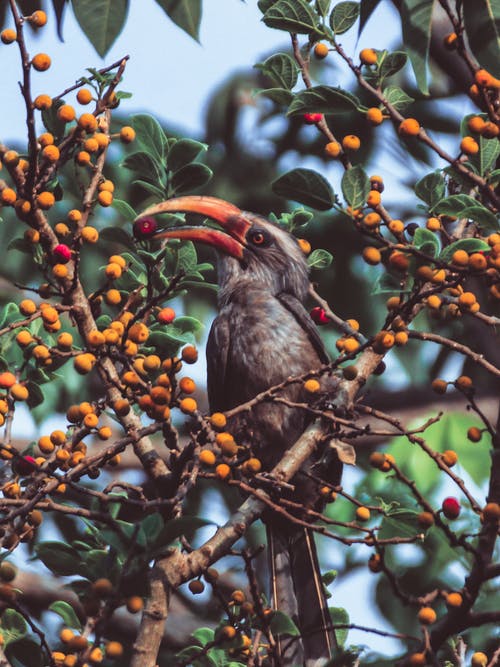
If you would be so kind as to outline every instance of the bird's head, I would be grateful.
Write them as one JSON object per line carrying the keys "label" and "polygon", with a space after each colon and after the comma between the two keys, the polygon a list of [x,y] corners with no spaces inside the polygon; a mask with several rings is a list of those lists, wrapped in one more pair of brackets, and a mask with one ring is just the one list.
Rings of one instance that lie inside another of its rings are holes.
{"label": "bird's head", "polygon": [[193,213],[202,215],[216,222],[222,229],[205,226],[184,226],[167,229],[155,234],[152,238],[175,238],[204,243],[212,246],[219,251],[218,276],[222,292],[230,293],[234,289],[240,289],[245,286],[258,288],[275,294],[286,292],[294,295],[302,301],[307,293],[309,283],[307,261],[295,237],[277,225],[256,214],[243,211],[232,204],[217,198],[205,196],[186,196],[168,200],[150,207],[141,214],[139,220],[164,213]]}

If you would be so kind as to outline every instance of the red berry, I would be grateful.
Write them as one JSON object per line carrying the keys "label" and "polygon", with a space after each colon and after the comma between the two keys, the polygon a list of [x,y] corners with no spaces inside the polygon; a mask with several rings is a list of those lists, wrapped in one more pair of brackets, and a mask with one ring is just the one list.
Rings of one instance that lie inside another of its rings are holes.
{"label": "red berry", "polygon": [[310,312],[311,319],[318,325],[324,325],[329,323],[330,319],[323,308],[319,306],[313,308]]}
{"label": "red berry", "polygon": [[56,263],[68,263],[71,259],[71,250],[66,244],[60,244],[55,247],[53,252]]}
{"label": "red berry", "polygon": [[162,324],[168,324],[172,323],[175,319],[176,315],[175,310],[170,307],[164,307],[158,312],[157,317],[158,322]]}
{"label": "red berry", "polygon": [[312,125],[317,123],[321,121],[323,117],[323,115],[319,113],[304,113],[303,115],[303,119],[306,124],[308,124]]}
{"label": "red berry", "polygon": [[461,510],[460,505],[458,501],[455,497],[448,497],[443,500],[442,505],[442,510],[445,517],[452,520],[457,518],[459,515]]}
{"label": "red berry", "polygon": [[27,455],[22,457],[17,460],[15,464],[15,468],[17,473],[22,476],[26,476],[32,473],[36,469],[37,465],[35,459],[31,456]]}
{"label": "red berry", "polygon": [[134,222],[133,229],[134,236],[138,239],[148,238],[155,234],[157,227],[157,223],[155,219],[151,217],[144,217]]}

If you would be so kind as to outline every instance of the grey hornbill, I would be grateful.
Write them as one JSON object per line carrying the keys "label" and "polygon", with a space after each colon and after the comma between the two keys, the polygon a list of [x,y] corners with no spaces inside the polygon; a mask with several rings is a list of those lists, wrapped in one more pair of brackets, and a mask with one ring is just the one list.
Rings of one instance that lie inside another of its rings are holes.
{"label": "grey hornbill", "polygon": [[[298,376],[328,363],[329,359],[316,328],[303,304],[309,288],[308,266],[297,240],[288,232],[258,215],[242,211],[234,205],[212,197],[188,196],[165,201],[146,210],[141,217],[178,212],[200,214],[218,223],[222,230],[207,226],[171,228],[156,234],[154,238],[178,238],[209,244],[218,250],[219,312],[211,328],[207,349],[209,403],[211,411],[224,411],[246,402],[261,392],[291,376]],[[301,641],[289,642],[282,665],[323,665],[335,650],[335,639],[320,574],[312,532],[270,514],[264,517],[267,529],[274,605],[295,619],[301,632]],[[310,418],[303,409],[276,402],[264,402],[233,417],[227,427],[238,443],[248,445],[261,460],[265,469],[270,470],[304,431]],[[299,474],[292,480],[296,490],[292,498],[310,507],[317,506],[319,489],[309,476]],[[303,400],[301,384],[292,384],[282,391],[281,396],[293,402]],[[341,467],[337,460],[334,465],[335,483],[339,482]]]}

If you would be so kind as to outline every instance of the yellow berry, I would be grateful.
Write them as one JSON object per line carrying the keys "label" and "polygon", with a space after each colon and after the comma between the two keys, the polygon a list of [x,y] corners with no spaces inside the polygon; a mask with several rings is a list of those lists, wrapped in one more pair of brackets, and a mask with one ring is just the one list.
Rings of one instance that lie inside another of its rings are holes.
{"label": "yellow berry", "polygon": [[33,102],[35,108],[39,110],[45,110],[49,109],[52,105],[52,99],[49,95],[41,94],[36,97]]}
{"label": "yellow berry", "polygon": [[37,53],[33,58],[31,62],[32,65],[35,70],[41,72],[45,71],[49,69],[51,65],[51,59],[48,54],[44,53]]}
{"label": "yellow berry", "polygon": [[361,50],[359,57],[362,64],[367,65],[373,65],[377,63],[377,53],[374,49],[370,48],[366,48]]}
{"label": "yellow berry", "polygon": [[214,453],[210,450],[205,449],[200,451],[199,459],[201,463],[207,466],[212,466],[214,465],[216,461],[216,457]]}
{"label": "yellow berry", "polygon": [[211,425],[215,428],[220,429],[224,428],[226,426],[227,422],[225,415],[221,413],[216,412],[211,415],[209,420],[210,420]]}
{"label": "yellow berry", "polygon": [[310,379],[306,381],[305,381],[303,386],[305,391],[310,394],[314,394],[319,392],[321,387],[319,381],[315,379]]}
{"label": "yellow berry", "polygon": [[107,190],[103,190],[99,192],[98,197],[98,201],[101,206],[106,207],[110,206],[113,202],[113,194]]}
{"label": "yellow berry", "polygon": [[132,142],[135,138],[136,134],[134,129],[133,128],[128,126],[124,126],[120,131],[120,139],[122,142],[127,144]]}
{"label": "yellow berry", "polygon": [[315,45],[314,50],[314,55],[317,59],[321,60],[327,57],[327,56],[329,52],[329,47],[325,44],[320,42]]}
{"label": "yellow berry", "polygon": [[193,414],[197,409],[197,403],[194,398],[186,397],[181,400],[179,404],[180,409],[183,413],[188,414]]}
{"label": "yellow berry", "polygon": [[78,92],[76,96],[77,100],[80,104],[85,105],[89,104],[92,100],[93,99],[92,92],[85,88],[81,88]]}
{"label": "yellow berry", "polygon": [[420,623],[424,625],[428,625],[432,624],[436,621],[437,617],[436,612],[430,607],[422,607],[419,611],[418,615],[418,619]]}
{"label": "yellow berry", "polygon": [[10,44],[17,40],[17,34],[15,30],[11,29],[5,29],[0,33],[0,37],[1,41],[5,44]]}
{"label": "yellow berry", "polygon": [[367,507],[361,506],[356,509],[356,519],[361,522],[365,522],[369,520],[370,518],[370,511]]}
{"label": "yellow berry", "polygon": [[83,113],[78,119],[77,123],[80,128],[86,132],[89,133],[95,132],[97,129],[97,125],[98,125],[96,117],[90,113]]}
{"label": "yellow berry", "polygon": [[376,126],[380,125],[383,121],[383,113],[380,109],[376,107],[372,107],[367,110],[366,115],[367,119],[371,125]]}
{"label": "yellow berry", "polygon": [[81,239],[87,242],[93,244],[97,242],[99,237],[99,233],[97,229],[91,226],[84,226],[81,231]]}
{"label": "yellow berry", "polygon": [[324,150],[327,155],[334,158],[338,157],[341,153],[342,151],[342,147],[340,143],[336,141],[332,141],[325,145],[325,146]]}
{"label": "yellow berry", "polygon": [[399,133],[403,136],[417,136],[420,132],[420,124],[416,119],[412,118],[405,118],[400,124],[398,129]]}

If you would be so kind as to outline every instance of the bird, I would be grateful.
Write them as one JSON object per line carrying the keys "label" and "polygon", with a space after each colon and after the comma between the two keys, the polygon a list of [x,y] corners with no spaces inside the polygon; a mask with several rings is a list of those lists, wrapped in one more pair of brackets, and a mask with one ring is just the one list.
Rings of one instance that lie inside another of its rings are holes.
{"label": "bird", "polygon": [[[139,220],[165,213],[199,214],[218,224],[219,228],[211,226],[181,226],[160,231],[153,236],[157,239],[185,239],[210,245],[217,250],[218,298],[218,313],[212,324],[206,349],[208,399],[211,412],[225,412],[252,399],[258,394],[294,376],[300,376],[328,364],[330,360],[316,327],[304,305],[310,285],[307,260],[296,238],[282,227],[257,214],[240,210],[237,206],[218,198],[206,196],[183,196],[164,201],[145,210]],[[301,640],[279,642],[283,666],[320,667],[336,652],[336,643],[312,531],[282,518],[271,511],[262,516],[266,526],[271,579],[271,590],[274,607],[290,616],[299,628]],[[303,433],[311,419],[305,410],[280,402],[264,401],[229,418],[227,427],[238,443],[245,444],[262,463],[263,470],[270,471],[280,460],[285,452]],[[318,484],[299,472],[291,482],[296,491],[291,497],[309,507],[318,507]],[[291,383],[281,391],[280,397],[294,403],[304,399],[302,383]],[[341,463],[336,459],[328,471],[335,484],[340,482]],[[315,463],[308,461],[309,471]]]}

